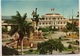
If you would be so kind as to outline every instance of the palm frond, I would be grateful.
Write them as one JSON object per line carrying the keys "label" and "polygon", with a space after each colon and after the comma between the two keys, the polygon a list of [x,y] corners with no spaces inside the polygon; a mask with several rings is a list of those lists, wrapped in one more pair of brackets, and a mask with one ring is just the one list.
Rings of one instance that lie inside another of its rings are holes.
{"label": "palm frond", "polygon": [[21,22],[19,19],[20,18],[16,16],[12,16],[12,20],[13,22],[11,23],[16,23],[14,24]]}
{"label": "palm frond", "polygon": [[19,12],[17,11],[16,10],[17,14],[16,16],[20,17],[21,18],[22,18]]}
{"label": "palm frond", "polygon": [[20,21],[22,24],[22,20],[23,20],[19,12],[17,11],[16,10],[17,13],[16,18],[17,16]]}
{"label": "palm frond", "polygon": [[18,28],[19,27],[16,26],[12,27],[12,28],[9,33],[11,36],[16,32],[18,31]]}
{"label": "palm frond", "polygon": [[23,20],[24,22],[27,16],[27,13],[25,13],[23,17]]}

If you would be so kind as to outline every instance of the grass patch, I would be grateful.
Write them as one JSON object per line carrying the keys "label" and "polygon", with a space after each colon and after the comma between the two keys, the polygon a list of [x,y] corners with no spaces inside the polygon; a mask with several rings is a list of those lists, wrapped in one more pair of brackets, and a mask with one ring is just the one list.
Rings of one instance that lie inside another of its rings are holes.
{"label": "grass patch", "polygon": [[62,39],[62,41],[68,40],[70,39]]}
{"label": "grass patch", "polygon": [[40,53],[36,50],[31,51],[33,52],[28,51],[24,51],[25,54],[36,54]]}
{"label": "grass patch", "polygon": [[2,42],[13,41],[13,39],[9,39],[11,40],[2,40]]}
{"label": "grass patch", "polygon": [[65,47],[64,51],[72,51],[74,49],[70,49],[66,47]]}
{"label": "grass patch", "polygon": [[71,42],[66,42],[68,43],[76,45],[80,45],[74,41]]}
{"label": "grass patch", "polygon": [[43,36],[51,36],[51,33],[44,33]]}
{"label": "grass patch", "polygon": [[70,49],[67,47],[66,48],[65,46],[64,51],[68,51],[77,50],[78,48],[79,47],[74,47]]}
{"label": "grass patch", "polygon": [[51,36],[51,34],[49,33],[45,36]]}
{"label": "grass patch", "polygon": [[[28,49],[28,47],[27,46],[23,46],[23,49]],[[18,46],[18,49],[21,49],[21,46]]]}
{"label": "grass patch", "polygon": [[6,42],[11,40],[2,40],[2,42]]}
{"label": "grass patch", "polygon": [[69,39],[61,37],[59,37],[59,40],[64,41],[69,40]]}

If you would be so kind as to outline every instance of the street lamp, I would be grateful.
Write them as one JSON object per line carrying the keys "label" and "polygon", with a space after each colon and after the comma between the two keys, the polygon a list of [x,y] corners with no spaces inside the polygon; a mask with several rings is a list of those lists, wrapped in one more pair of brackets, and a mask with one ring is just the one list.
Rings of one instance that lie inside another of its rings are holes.
{"label": "street lamp", "polygon": [[[55,27],[51,26],[50,29],[51,27],[50,34],[52,34],[53,29]],[[50,39],[52,39],[52,35],[51,35]]]}

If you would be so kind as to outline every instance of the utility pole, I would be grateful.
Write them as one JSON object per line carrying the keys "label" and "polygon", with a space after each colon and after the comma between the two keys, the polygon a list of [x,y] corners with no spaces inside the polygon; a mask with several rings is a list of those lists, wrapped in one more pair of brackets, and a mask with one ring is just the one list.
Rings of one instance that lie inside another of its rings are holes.
{"label": "utility pole", "polygon": [[[73,33],[73,8],[72,11],[72,41],[73,43],[73,36],[74,38]],[[74,45],[72,42],[72,49],[73,47],[72,52],[72,53],[76,53],[74,51]]]}

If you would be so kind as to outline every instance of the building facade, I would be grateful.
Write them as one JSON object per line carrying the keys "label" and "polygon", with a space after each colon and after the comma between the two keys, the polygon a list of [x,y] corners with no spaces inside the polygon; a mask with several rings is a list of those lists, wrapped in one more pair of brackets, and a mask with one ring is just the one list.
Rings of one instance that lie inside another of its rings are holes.
{"label": "building facade", "polygon": [[42,19],[40,19],[38,24],[39,28],[47,27],[52,26],[53,30],[54,28],[59,29],[63,29],[67,23],[68,20],[61,15],[57,13],[48,13],[44,15],[42,15]]}

